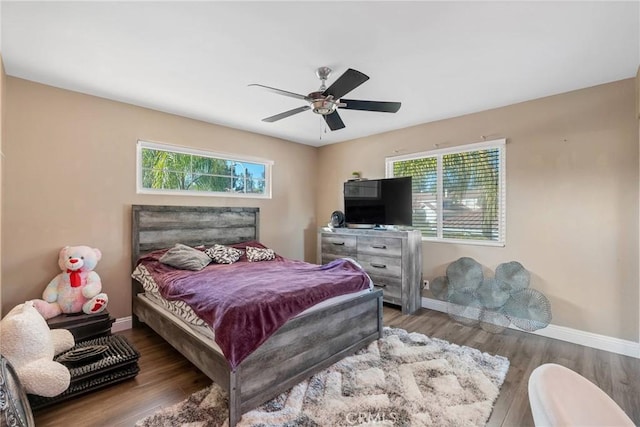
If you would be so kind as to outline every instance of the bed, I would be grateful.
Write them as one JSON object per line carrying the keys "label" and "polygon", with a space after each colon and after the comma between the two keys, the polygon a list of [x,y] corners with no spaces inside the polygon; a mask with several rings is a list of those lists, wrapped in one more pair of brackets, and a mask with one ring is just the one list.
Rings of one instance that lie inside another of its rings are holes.
{"label": "bed", "polygon": [[[382,291],[376,290],[341,299],[338,303],[307,311],[290,320],[233,369],[214,341],[144,295],[144,290],[140,282],[132,279],[132,307],[133,327],[145,323],[215,382],[228,392],[229,404],[229,425],[234,427],[243,413],[262,404],[303,380],[382,336]],[[259,239],[259,208],[229,207],[197,207],[132,205],[132,267],[142,255],[180,243],[191,246],[221,244],[227,245]]]}

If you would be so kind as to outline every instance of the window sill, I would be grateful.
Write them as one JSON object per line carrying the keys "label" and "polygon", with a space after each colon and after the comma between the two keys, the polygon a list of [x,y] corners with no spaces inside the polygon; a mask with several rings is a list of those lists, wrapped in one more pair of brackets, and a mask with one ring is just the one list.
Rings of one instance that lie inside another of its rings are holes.
{"label": "window sill", "polygon": [[453,244],[464,245],[483,246],[496,247],[506,247],[506,242],[488,241],[471,240],[459,239],[442,239],[427,237],[422,237],[422,242],[437,243]]}

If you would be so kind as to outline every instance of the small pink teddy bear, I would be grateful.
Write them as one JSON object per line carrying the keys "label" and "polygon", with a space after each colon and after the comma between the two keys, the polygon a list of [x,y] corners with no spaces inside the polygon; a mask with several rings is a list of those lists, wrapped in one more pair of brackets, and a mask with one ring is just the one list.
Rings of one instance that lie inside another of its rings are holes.
{"label": "small pink teddy bear", "polygon": [[62,271],[47,286],[43,292],[42,300],[34,300],[34,305],[44,318],[48,319],[64,313],[80,313],[93,314],[101,312],[106,308],[108,301],[108,295],[102,292],[102,287],[99,275],[93,271],[102,255],[99,249],[82,246],[66,246],[60,250],[58,263]]}

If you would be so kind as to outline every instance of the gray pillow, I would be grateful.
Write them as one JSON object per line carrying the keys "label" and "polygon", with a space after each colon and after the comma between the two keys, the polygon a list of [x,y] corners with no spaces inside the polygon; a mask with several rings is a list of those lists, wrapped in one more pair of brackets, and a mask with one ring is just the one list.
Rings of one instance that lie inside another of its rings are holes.
{"label": "gray pillow", "polygon": [[203,252],[197,249],[178,243],[172,248],[167,251],[159,260],[160,262],[171,266],[175,268],[196,271],[200,270],[206,266],[211,262],[211,258]]}

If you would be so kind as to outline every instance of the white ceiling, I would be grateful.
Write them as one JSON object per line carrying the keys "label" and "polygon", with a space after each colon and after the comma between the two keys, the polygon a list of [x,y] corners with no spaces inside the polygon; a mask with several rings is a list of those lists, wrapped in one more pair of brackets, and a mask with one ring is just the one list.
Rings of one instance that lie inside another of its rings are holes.
{"label": "white ceiling", "polygon": [[[320,146],[632,77],[640,65],[639,1],[617,2],[334,2],[256,2],[1,2],[1,52],[7,74],[33,81],[314,146]],[[346,98],[403,102],[397,114],[340,110],[346,129],[326,132],[323,119],[309,110],[271,124],[260,119],[306,104],[302,101],[246,85],[258,83],[306,95],[320,87],[314,70],[321,65],[334,69],[329,84],[350,67],[367,74],[371,79],[348,94]]]}

